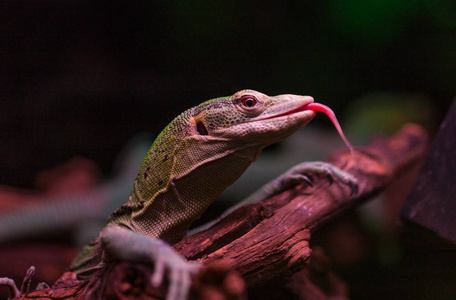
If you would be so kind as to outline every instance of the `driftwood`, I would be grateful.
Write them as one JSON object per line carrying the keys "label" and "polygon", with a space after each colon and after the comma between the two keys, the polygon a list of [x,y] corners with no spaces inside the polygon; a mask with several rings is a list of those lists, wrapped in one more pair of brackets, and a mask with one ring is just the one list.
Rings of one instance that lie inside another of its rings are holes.
{"label": "driftwood", "polygon": [[[253,286],[294,274],[308,265],[313,252],[309,247],[309,240],[312,233],[327,221],[349,210],[382,191],[396,178],[422,160],[427,151],[428,143],[427,133],[419,125],[407,124],[390,138],[378,138],[369,146],[357,148],[355,153],[351,154],[348,150],[336,152],[329,157],[327,161],[354,175],[358,181],[357,191],[335,180],[332,184],[325,178],[312,176],[312,186],[301,184],[290,189],[263,202],[242,207],[232,213],[209,229],[189,237],[174,245],[174,249],[190,260],[196,260],[207,265],[192,283],[192,297],[200,299],[244,299],[246,286]],[[26,294],[22,299],[46,299],[53,293],[53,299],[76,298],[82,294],[90,298],[115,298],[140,297],[146,299],[163,299],[166,291],[166,284],[158,290],[150,286],[149,280],[153,267],[126,263],[118,263],[103,270],[89,281],[76,281],[70,274],[53,289],[47,289]],[[343,284],[332,279],[333,289],[337,289],[339,294],[344,294]],[[325,295],[325,291],[318,291],[318,287],[313,287],[301,292]],[[333,275],[325,271],[325,281]],[[303,271],[312,272],[311,265]],[[300,276],[308,276],[302,272],[299,272]],[[57,297],[59,293],[66,297]]]}

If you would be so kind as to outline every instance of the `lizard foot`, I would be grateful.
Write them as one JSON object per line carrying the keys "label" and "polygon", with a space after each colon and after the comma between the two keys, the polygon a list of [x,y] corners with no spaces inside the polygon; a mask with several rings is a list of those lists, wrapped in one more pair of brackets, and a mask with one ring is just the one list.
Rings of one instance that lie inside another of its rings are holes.
{"label": "lizard foot", "polygon": [[[357,180],[354,176],[331,164],[330,163],[317,161],[318,162],[305,162],[297,165],[288,170],[287,172],[282,175],[286,178],[291,178],[291,182],[296,175],[303,175],[309,178],[313,174],[322,176],[326,176],[326,177],[331,185],[334,181],[334,178],[336,178],[345,184],[349,186],[351,191],[351,195],[357,194],[358,190],[358,184]],[[312,186],[311,181],[310,179],[310,185]]]}
{"label": "lizard foot", "polygon": [[194,275],[201,269],[202,265],[196,262],[188,262],[181,256],[175,252],[167,245],[163,243],[164,246],[159,248],[154,255],[155,263],[154,268],[154,272],[151,279],[152,281],[152,285],[158,287],[162,284],[163,278],[165,278],[165,272],[168,272],[169,284],[166,300],[184,300],[188,298],[188,293],[190,288],[192,275]]}
{"label": "lizard foot", "polygon": [[[184,300],[188,298],[191,282],[191,277],[201,268],[201,264],[194,262],[189,262],[183,257],[173,250],[168,244],[161,240],[148,237],[119,226],[107,226],[101,233],[101,237],[102,245],[105,251],[107,260],[117,260],[142,263],[155,266],[151,280],[152,285],[156,287],[160,286],[163,282],[166,276],[169,283],[166,300]],[[124,246],[129,244],[129,248]]]}
{"label": "lizard foot", "polygon": [[10,296],[12,296],[12,298],[8,297],[8,299],[13,299],[18,297],[23,294],[28,292],[30,288],[31,279],[33,276],[35,272],[35,267],[31,266],[27,271],[22,283],[21,288],[21,290],[18,289],[13,280],[7,277],[0,278],[0,286],[3,285],[8,287],[9,288]]}
{"label": "lizard foot", "polygon": [[350,187],[351,195],[358,193],[358,184],[356,178],[352,175],[329,163],[323,162],[304,162],[295,166],[268,183],[251,195],[239,203],[226,210],[221,216],[205,224],[191,230],[188,234],[189,236],[207,229],[241,206],[259,202],[269,198],[291,187],[304,182],[313,187],[311,176],[314,175],[326,176],[330,184],[334,182],[334,178],[338,179],[342,182]]}
{"label": "lizard foot", "polygon": [[9,293],[11,297],[6,298],[8,299],[13,299],[20,296],[21,293],[17,288],[14,281],[10,278],[6,277],[2,277],[1,279],[0,277],[0,286],[5,286],[9,289]]}

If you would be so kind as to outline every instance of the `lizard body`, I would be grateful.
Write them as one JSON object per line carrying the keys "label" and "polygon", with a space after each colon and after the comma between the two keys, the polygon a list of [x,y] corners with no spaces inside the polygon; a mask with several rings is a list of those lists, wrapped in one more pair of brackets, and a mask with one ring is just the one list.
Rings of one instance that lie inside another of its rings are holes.
{"label": "lizard body", "polygon": [[[270,96],[251,90],[243,90],[231,96],[213,99],[205,102],[184,112],[173,120],[160,134],[152,145],[141,166],[128,201],[114,212],[108,219],[107,226],[100,232],[99,236],[80,253],[69,268],[81,278],[90,277],[108,261],[123,260],[154,265],[153,285],[160,285],[167,271],[169,279],[168,299],[186,299],[191,277],[199,268],[199,264],[188,262],[169,247],[184,237],[192,222],[199,218],[220,193],[240,176],[257,157],[264,147],[283,139],[300,129],[315,117],[315,111],[305,107],[314,101],[311,96],[287,95]],[[246,200],[250,202],[259,201],[292,184],[309,180],[305,173],[310,171],[334,175],[349,185],[355,180],[350,175],[328,164],[307,164],[298,165]]]}
{"label": "lizard body", "polygon": [[[173,120],[158,136],[147,154],[135,180],[133,190],[127,203],[119,208],[109,217],[107,227],[117,226],[154,239],[161,239],[172,245],[184,237],[192,222],[199,218],[207,208],[223,190],[237,179],[257,157],[263,148],[286,137],[305,125],[315,116],[315,112],[308,110],[292,112],[314,101],[309,96],[283,95],[271,97],[255,91],[245,90],[228,97],[217,98],[205,102],[184,112]],[[83,251],[69,268],[81,277],[90,276],[94,270],[102,266],[103,239],[100,237]]]}

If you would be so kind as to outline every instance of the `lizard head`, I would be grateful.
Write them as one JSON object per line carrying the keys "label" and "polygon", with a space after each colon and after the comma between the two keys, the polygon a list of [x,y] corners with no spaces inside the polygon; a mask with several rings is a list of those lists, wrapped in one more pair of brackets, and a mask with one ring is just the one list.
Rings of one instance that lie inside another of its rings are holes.
{"label": "lizard head", "polygon": [[315,117],[315,111],[307,109],[306,106],[314,101],[313,97],[288,94],[275,96],[268,96],[262,93],[252,90],[242,90],[231,96],[213,99],[205,102],[194,108],[194,115],[190,122],[194,125],[195,133],[204,137],[237,140],[242,141],[250,145],[255,144],[260,147],[274,143],[290,135],[304,126]]}

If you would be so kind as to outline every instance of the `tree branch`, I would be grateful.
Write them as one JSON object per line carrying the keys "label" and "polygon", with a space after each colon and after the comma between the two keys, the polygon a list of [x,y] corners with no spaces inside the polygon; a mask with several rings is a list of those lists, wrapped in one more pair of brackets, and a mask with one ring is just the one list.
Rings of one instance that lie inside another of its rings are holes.
{"label": "tree branch", "polygon": [[[427,134],[419,125],[407,124],[390,138],[377,138],[371,145],[355,149],[356,153],[352,154],[348,151],[339,151],[332,154],[327,161],[355,176],[358,181],[358,190],[354,194],[349,187],[337,181],[330,184],[327,178],[313,177],[313,186],[301,184],[260,203],[249,205],[239,208],[209,229],[189,237],[174,245],[174,249],[190,260],[195,260],[208,265],[193,283],[192,295],[200,299],[210,299],[214,295],[224,295],[229,299],[245,299],[245,290],[239,272],[248,285],[260,284],[281,275],[291,275],[304,268],[308,263],[312,253],[308,243],[311,233],[327,221],[334,218],[351,209],[382,191],[397,177],[401,175],[404,171],[413,167],[426,155],[428,145]],[[120,263],[105,269],[89,281],[79,282],[84,294],[90,299],[100,298],[107,293],[111,296],[121,297],[142,295],[144,299],[163,298],[166,287],[154,291],[150,284],[149,278],[154,267],[124,263]],[[80,289],[72,293],[79,296]],[[313,286],[313,292],[318,293]]]}
{"label": "tree branch", "polygon": [[358,181],[358,192],[352,195],[349,187],[337,181],[329,185],[327,178],[313,178],[313,188],[304,183],[271,198],[263,202],[242,207],[232,213],[211,228],[185,239],[173,246],[177,251],[189,259],[206,263],[221,260],[230,268],[238,269],[249,285],[260,283],[282,274],[289,275],[303,268],[307,263],[311,253],[308,244],[310,234],[327,221],[334,218],[384,190],[393,180],[422,159],[426,153],[428,148],[427,133],[417,125],[407,124],[390,138],[378,138],[369,146],[356,149],[354,155],[348,151],[340,151],[331,155],[327,161],[355,176]]}

